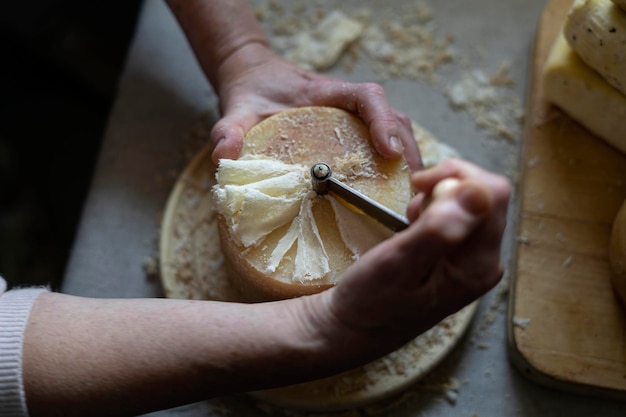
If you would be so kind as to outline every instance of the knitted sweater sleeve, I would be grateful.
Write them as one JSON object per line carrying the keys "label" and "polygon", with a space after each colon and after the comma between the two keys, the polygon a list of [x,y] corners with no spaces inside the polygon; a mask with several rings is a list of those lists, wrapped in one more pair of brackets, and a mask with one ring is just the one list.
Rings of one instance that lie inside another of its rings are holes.
{"label": "knitted sweater sleeve", "polygon": [[6,281],[0,276],[0,416],[7,417],[27,417],[28,414],[22,377],[22,348],[25,329],[31,309],[38,295],[45,291],[45,288],[34,288],[14,289],[6,292]]}

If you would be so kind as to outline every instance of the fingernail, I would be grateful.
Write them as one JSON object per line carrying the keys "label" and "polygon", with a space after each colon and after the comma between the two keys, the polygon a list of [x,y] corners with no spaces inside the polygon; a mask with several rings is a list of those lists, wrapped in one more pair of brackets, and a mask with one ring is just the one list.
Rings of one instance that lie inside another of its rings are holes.
{"label": "fingernail", "polygon": [[220,144],[224,141],[225,137],[221,135],[215,142],[211,143],[211,156],[213,161],[216,165],[219,164],[219,159],[221,159],[222,155],[218,153],[218,148]]}
{"label": "fingernail", "polygon": [[220,136],[212,145],[214,150],[216,148],[218,144],[222,142],[225,138],[224,136]]}
{"label": "fingernail", "polygon": [[391,136],[389,139],[389,144],[392,150],[397,153],[402,154],[404,150],[404,148],[400,140],[395,136]]}

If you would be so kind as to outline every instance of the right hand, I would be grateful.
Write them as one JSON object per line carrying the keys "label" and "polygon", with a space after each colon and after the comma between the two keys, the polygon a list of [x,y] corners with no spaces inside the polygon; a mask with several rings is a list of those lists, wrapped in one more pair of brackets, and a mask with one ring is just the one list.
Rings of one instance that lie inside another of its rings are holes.
{"label": "right hand", "polygon": [[[490,173],[468,162],[453,158],[431,169],[413,174],[413,185],[419,192],[409,205],[408,216],[411,221],[410,227],[373,248],[347,270],[337,286],[319,295],[321,299],[307,309],[311,322],[319,324],[321,328],[316,330],[339,346],[345,345],[348,338],[352,338],[373,355],[385,354],[397,348],[484,294],[499,281],[503,273],[500,256],[500,248],[505,224],[511,186],[504,177]],[[432,192],[438,182],[451,177],[459,180],[458,185],[452,190],[433,200],[425,210],[420,210],[422,200]]]}

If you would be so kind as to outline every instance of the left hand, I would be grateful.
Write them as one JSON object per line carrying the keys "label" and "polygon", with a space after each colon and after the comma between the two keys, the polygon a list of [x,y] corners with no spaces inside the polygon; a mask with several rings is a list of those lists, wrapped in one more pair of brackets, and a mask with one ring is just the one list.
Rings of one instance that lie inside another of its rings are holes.
{"label": "left hand", "polygon": [[279,57],[265,45],[260,43],[250,43],[236,51],[223,62],[219,69],[219,83],[216,87],[223,118],[216,124],[211,133],[211,141],[213,148],[213,159],[216,163],[221,158],[237,158],[243,145],[244,135],[256,124],[271,115],[289,108],[315,105],[341,108],[359,116],[369,128],[374,146],[383,157],[394,158],[404,155],[411,170],[415,171],[423,168],[409,118],[391,107],[381,86],[373,83],[351,83],[303,69]]}

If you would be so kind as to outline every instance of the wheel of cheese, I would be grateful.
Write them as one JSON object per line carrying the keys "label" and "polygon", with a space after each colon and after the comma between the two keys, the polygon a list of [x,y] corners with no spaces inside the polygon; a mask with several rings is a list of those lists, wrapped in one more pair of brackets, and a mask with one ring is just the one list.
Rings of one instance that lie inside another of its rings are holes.
{"label": "wheel of cheese", "polygon": [[229,276],[246,300],[254,302],[290,298],[318,292],[334,285],[344,270],[368,249],[392,234],[377,222],[330,195],[319,195],[311,189],[310,170],[315,163],[324,162],[331,167],[333,176],[402,215],[412,195],[409,170],[403,158],[386,159],[377,154],[372,145],[368,129],[360,119],[343,110],[325,107],[307,107],[287,110],[266,119],[255,127],[246,135],[239,159],[219,161],[213,195],[218,213],[218,223],[221,243]]}
{"label": "wheel of cheese", "polygon": [[626,306],[626,200],[622,205],[617,215],[612,228],[610,244],[610,260],[613,271],[612,278],[613,288],[623,304]]}

